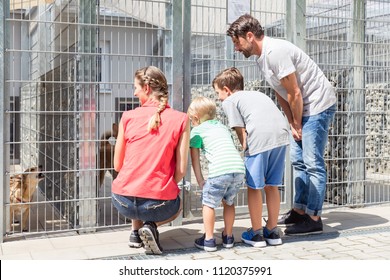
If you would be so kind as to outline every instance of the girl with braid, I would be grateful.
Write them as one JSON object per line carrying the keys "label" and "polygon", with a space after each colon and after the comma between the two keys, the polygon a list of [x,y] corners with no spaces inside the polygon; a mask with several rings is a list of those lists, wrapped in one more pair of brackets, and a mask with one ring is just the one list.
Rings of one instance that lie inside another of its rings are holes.
{"label": "girl with braid", "polygon": [[186,172],[188,160],[190,127],[187,115],[171,108],[168,103],[168,85],[165,77],[161,70],[152,66],[136,70],[134,82],[134,95],[140,99],[141,107],[124,112],[120,122],[114,157],[114,169],[119,173],[112,185],[112,202],[119,212],[132,220],[132,229],[129,240],[129,246],[138,248],[144,246],[147,254],[162,254],[162,248],[159,242],[159,234],[157,227],[173,220],[178,216],[181,210],[181,201],[179,195],[180,191],[177,184],[182,180]]}

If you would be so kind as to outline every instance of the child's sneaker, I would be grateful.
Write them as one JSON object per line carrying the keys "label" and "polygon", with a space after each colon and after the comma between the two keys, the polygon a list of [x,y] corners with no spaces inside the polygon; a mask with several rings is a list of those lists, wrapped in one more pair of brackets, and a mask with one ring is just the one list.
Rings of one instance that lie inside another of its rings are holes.
{"label": "child's sneaker", "polygon": [[129,239],[129,244],[128,242],[129,247],[134,248],[138,248],[142,247],[143,243],[139,235],[138,230],[134,230],[133,232],[132,230]]}
{"label": "child's sneaker", "polygon": [[257,248],[266,247],[266,242],[263,237],[261,230],[256,231],[256,232],[251,228],[250,227],[247,231],[242,233],[241,240],[245,243]]}
{"label": "child's sneaker", "polygon": [[263,236],[266,241],[268,244],[274,246],[283,244],[280,236],[279,228],[275,227],[271,230],[270,231],[267,227],[263,227]]}
{"label": "child's sneaker", "polygon": [[205,233],[203,236],[197,239],[196,239],[194,244],[197,248],[202,249],[203,249],[208,252],[216,251],[217,249],[216,243],[214,238],[207,240],[205,240]]}
{"label": "child's sneaker", "polygon": [[222,231],[222,235],[223,247],[228,248],[232,248],[234,245],[234,236],[232,235],[233,236],[224,235]]}

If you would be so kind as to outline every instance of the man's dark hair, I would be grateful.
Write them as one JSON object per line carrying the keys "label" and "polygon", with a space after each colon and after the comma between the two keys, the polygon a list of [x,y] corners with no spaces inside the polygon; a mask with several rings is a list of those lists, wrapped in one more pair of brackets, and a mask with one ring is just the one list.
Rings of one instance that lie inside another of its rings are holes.
{"label": "man's dark hair", "polygon": [[257,19],[248,14],[244,14],[232,23],[227,31],[227,35],[233,38],[243,37],[244,38],[248,32],[252,32],[255,36],[257,38],[259,38],[264,35],[264,30]]}

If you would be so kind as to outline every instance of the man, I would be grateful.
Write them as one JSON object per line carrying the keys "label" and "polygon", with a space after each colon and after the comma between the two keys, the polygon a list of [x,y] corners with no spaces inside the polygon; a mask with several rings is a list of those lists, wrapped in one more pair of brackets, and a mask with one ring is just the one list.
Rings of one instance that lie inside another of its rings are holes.
{"label": "man", "polygon": [[294,169],[294,178],[295,192],[293,208],[283,217],[277,223],[288,225],[285,231],[286,235],[298,235],[322,233],[323,229],[321,218],[323,201],[324,201],[327,177],[324,159],[324,153],[328,136],[328,129],[336,110],[336,98],[334,89],[323,73],[310,57],[300,49],[288,41],[268,37],[264,35],[264,30],[258,20],[247,14],[240,17],[230,25],[226,35],[231,36],[236,51],[240,52],[247,58],[253,55],[258,56],[257,62],[266,80],[274,90],[278,100],[289,122],[292,134],[290,148],[291,161]]}

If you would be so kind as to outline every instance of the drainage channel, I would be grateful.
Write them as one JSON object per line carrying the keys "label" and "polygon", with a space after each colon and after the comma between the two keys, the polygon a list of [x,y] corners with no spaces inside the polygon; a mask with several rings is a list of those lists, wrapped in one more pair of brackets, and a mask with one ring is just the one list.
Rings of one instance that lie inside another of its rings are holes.
{"label": "drainage channel", "polygon": [[[378,233],[390,232],[390,227],[377,227],[373,228],[369,228],[353,230],[349,230],[329,232],[324,233],[316,235],[290,236],[283,236],[283,243],[295,242],[300,240],[309,241],[318,241],[332,239],[340,237],[343,238],[354,236],[364,235],[368,235]],[[136,254],[116,256],[101,258],[98,259],[102,260],[141,260],[160,259],[168,256],[170,257],[181,256],[191,254],[195,254],[199,255],[208,253],[202,250],[192,247],[194,248],[185,248],[181,249],[165,250],[162,255],[156,255]],[[247,247],[249,246],[241,242],[237,242],[234,246],[236,250],[237,249]],[[221,250],[230,250],[222,248]]]}

